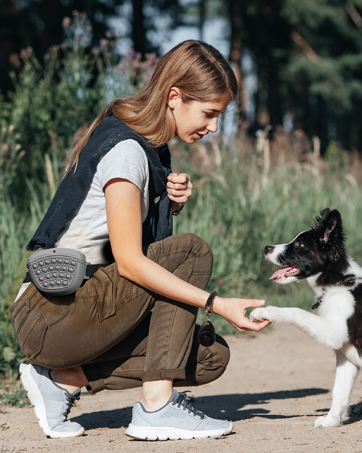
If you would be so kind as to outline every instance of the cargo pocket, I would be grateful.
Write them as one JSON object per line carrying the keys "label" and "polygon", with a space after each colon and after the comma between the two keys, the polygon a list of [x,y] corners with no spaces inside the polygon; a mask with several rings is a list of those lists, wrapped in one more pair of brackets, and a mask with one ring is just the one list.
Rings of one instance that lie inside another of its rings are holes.
{"label": "cargo pocket", "polygon": [[100,322],[110,317],[115,315],[116,311],[116,307],[114,283],[107,273],[104,268],[100,268],[96,273],[90,280],[97,295],[97,304],[98,318]]}
{"label": "cargo pocket", "polygon": [[29,302],[30,301],[20,299],[11,307],[14,328],[18,339],[19,345],[25,357],[26,357],[30,360],[34,359],[41,351],[43,347],[44,339],[47,330],[47,326],[42,315],[38,313],[34,312],[34,305]]}

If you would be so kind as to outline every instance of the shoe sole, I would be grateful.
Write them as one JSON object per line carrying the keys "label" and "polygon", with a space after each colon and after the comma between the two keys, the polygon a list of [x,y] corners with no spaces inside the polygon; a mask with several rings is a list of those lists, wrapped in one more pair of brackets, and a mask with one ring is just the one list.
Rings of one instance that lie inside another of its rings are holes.
{"label": "shoe sole", "polygon": [[61,432],[53,431],[49,426],[47,421],[44,401],[40,391],[31,373],[31,365],[27,365],[23,363],[20,366],[20,377],[22,384],[24,388],[27,392],[28,397],[31,403],[34,407],[35,414],[39,421],[39,425],[47,436],[51,438],[56,438],[75,437],[83,435],[84,431],[85,431],[83,427],[78,431],[69,433],[65,432]]}
{"label": "shoe sole", "polygon": [[170,440],[187,439],[198,438],[217,437],[230,434],[234,426],[230,423],[228,429],[210,430],[185,430],[176,428],[158,427],[150,427],[136,426],[131,423],[124,434],[135,439],[144,440]]}

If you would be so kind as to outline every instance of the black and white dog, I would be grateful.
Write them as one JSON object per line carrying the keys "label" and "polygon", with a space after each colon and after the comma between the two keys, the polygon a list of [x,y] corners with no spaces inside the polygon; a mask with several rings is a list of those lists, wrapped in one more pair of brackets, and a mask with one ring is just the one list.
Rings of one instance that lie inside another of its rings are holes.
{"label": "black and white dog", "polygon": [[270,306],[254,309],[249,317],[255,321],[268,320],[275,324],[293,324],[322,344],[332,348],[336,351],[337,365],[331,407],[327,415],[316,418],[314,426],[319,427],[339,426],[348,416],[348,405],[352,389],[362,363],[362,268],[347,255],[344,244],[345,239],[342,226],[342,220],[339,211],[326,208],[316,220],[314,228],[300,233],[289,243],[265,247],[265,257],[274,264],[286,266],[273,274],[269,279],[284,284],[306,279],[315,293],[316,303],[312,308],[317,308],[319,316],[298,308],[281,308]]}

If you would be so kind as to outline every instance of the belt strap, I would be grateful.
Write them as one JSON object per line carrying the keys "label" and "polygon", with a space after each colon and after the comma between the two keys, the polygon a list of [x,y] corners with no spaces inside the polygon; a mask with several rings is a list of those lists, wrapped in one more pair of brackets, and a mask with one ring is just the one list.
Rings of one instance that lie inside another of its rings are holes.
{"label": "belt strap", "polygon": [[[87,265],[86,270],[86,275],[88,278],[93,276],[96,271],[100,268],[109,266],[109,265],[113,263],[104,263],[100,264],[91,264]],[[27,283],[32,282],[29,272],[27,272],[24,280],[23,283]],[[84,279],[83,284],[86,280],[88,279]]]}

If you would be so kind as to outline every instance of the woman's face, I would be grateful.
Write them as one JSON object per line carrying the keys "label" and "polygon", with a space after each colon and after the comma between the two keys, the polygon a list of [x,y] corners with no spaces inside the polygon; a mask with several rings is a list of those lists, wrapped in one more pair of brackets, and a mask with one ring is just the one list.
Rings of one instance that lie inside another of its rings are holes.
{"label": "woman's face", "polygon": [[206,102],[200,102],[196,101],[184,102],[181,97],[181,92],[176,88],[172,88],[169,95],[168,104],[173,111],[174,116],[176,123],[176,136],[186,143],[191,144],[197,140],[202,138],[210,132],[214,134],[217,130],[217,124],[220,114],[225,111],[230,101],[228,93],[223,94],[216,101]]}

